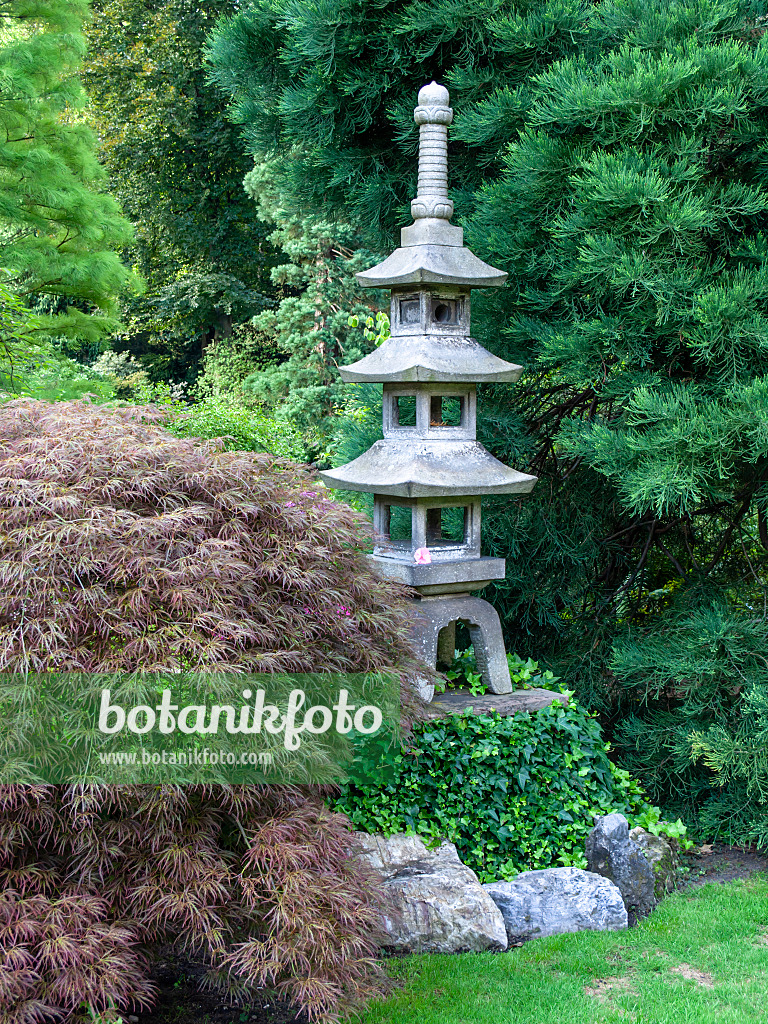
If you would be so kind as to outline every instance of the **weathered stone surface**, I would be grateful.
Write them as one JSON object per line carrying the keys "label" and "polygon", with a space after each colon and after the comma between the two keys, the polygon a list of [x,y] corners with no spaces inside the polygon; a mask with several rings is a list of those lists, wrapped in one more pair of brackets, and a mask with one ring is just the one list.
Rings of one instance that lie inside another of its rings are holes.
{"label": "weathered stone surface", "polygon": [[453,844],[444,842],[436,850],[429,850],[418,837],[399,834],[388,838],[357,833],[359,857],[381,878],[385,895],[382,925],[384,934],[382,946],[396,951],[447,953],[506,949],[507,943],[506,931],[501,913],[492,899],[484,890],[473,871],[461,862]]}
{"label": "weathered stone surface", "polygon": [[521,711],[530,713],[550,705],[557,701],[567,704],[567,696],[563,693],[540,688],[534,688],[514,691],[508,694],[488,694],[480,696],[473,695],[467,687],[439,693],[433,701],[428,713],[433,718],[441,718],[453,713],[462,713],[471,707],[475,713],[480,714],[496,711],[504,717]]}
{"label": "weathered stone surface", "polygon": [[584,930],[619,930],[627,927],[628,917],[621,894],[614,884],[602,876],[573,867],[565,867],[524,872],[511,881],[485,884],[484,888],[494,901],[502,913],[509,943],[540,937]]}
{"label": "weathered stone surface", "polygon": [[676,848],[665,838],[651,834],[638,826],[629,832],[629,838],[640,846],[654,873],[655,881],[654,893],[657,901],[675,889],[679,866],[679,856]]}
{"label": "weathered stone surface", "polygon": [[[476,426],[476,385],[482,382],[518,380],[522,368],[493,355],[471,337],[471,288],[503,286],[508,273],[483,262],[463,244],[463,230],[450,223],[454,205],[448,194],[448,129],[453,117],[447,89],[434,81],[421,88],[414,118],[419,127],[418,192],[410,207],[415,222],[401,231],[401,246],[378,265],[355,275],[362,286],[391,289],[390,336],[376,351],[340,370],[343,380],[383,382],[382,409],[383,437],[352,462],[320,473],[327,487],[373,493],[375,549],[371,557],[377,571],[419,591],[419,603],[413,605],[414,634],[426,664],[436,668],[439,639],[459,621],[468,621],[483,682],[495,693],[509,693],[511,686],[498,616],[488,603],[467,596],[504,577],[504,559],[481,557],[481,495],[529,493],[537,478],[504,465],[478,442]],[[445,509],[463,510],[464,528],[459,530],[456,515],[444,517]],[[425,609],[426,599],[443,602]]]}
{"label": "weathered stone surface", "polygon": [[414,646],[422,658],[429,664],[435,665],[440,631],[454,622],[463,621],[468,625],[478,670],[484,682],[495,694],[511,693],[512,687],[498,612],[489,603],[478,597],[464,596],[442,596],[424,598],[414,610]]}
{"label": "weathered stone surface", "polygon": [[656,905],[654,872],[640,845],[629,837],[628,823],[622,814],[612,813],[597,820],[586,841],[586,856],[589,870],[612,880],[620,890],[629,915],[630,924],[647,915]]}
{"label": "weathered stone surface", "polygon": [[393,335],[372,353],[353,363],[338,369],[344,382],[464,382],[476,383],[480,382],[517,381],[522,371],[521,367],[503,360],[489,352],[471,337]]}
{"label": "weathered stone surface", "polygon": [[413,685],[420,699],[427,703],[432,702],[435,692],[435,682],[431,679],[422,675],[413,676]]}
{"label": "weathered stone surface", "polygon": [[472,287],[501,287],[507,279],[507,273],[483,262],[467,248],[453,245],[416,244],[397,249],[381,263],[366,271],[356,273],[357,280],[364,287],[381,288],[420,284],[468,285]]}
{"label": "weathered stone surface", "polygon": [[373,492],[377,494],[407,497],[429,497],[528,493],[538,478],[507,467],[493,456],[477,441],[429,441],[409,439],[398,441],[389,438],[377,441],[364,453],[343,466],[319,472],[327,487]]}

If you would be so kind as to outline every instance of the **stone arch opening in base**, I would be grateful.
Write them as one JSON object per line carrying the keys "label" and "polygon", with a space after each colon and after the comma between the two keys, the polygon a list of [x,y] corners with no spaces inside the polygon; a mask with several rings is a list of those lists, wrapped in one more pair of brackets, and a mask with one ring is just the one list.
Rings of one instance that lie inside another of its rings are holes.
{"label": "stone arch opening in base", "polygon": [[485,684],[492,693],[511,693],[512,687],[498,612],[487,602],[477,596],[447,596],[425,597],[420,600],[415,610],[414,623],[414,640],[419,653],[425,662],[433,667],[453,659],[453,649],[448,651],[450,645],[455,643],[455,626],[460,620],[468,626],[478,669]]}

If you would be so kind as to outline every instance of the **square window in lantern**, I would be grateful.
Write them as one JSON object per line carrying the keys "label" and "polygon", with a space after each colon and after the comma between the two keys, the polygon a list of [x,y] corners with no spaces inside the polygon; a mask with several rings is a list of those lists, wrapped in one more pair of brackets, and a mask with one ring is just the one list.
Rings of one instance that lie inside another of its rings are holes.
{"label": "square window in lantern", "polygon": [[395,403],[395,424],[398,426],[416,426],[416,395],[396,396]]}
{"label": "square window in lantern", "polygon": [[443,325],[456,325],[458,322],[458,303],[456,300],[435,298],[432,302],[432,322]]}
{"label": "square window in lantern", "polygon": [[400,323],[404,325],[418,325],[420,318],[420,302],[418,298],[413,299],[405,299],[400,301]]}
{"label": "square window in lantern", "polygon": [[427,509],[427,546],[449,545],[454,546],[466,543],[466,527],[468,511],[468,507],[449,507]]}
{"label": "square window in lantern", "polygon": [[464,399],[458,396],[435,396],[431,399],[430,410],[430,427],[461,426],[462,420]]}
{"label": "square window in lantern", "polygon": [[389,513],[389,539],[393,541],[410,543],[412,535],[412,508],[403,506],[387,506]]}

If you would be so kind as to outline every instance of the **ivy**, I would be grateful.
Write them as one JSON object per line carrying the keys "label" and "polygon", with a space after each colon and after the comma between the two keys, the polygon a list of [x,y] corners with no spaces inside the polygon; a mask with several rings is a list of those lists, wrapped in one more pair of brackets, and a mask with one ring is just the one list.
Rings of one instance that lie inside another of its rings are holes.
{"label": "ivy", "polygon": [[336,805],[358,830],[388,834],[414,832],[430,843],[446,839],[454,843],[462,861],[476,871],[482,882],[513,878],[519,871],[560,866],[586,867],[583,846],[596,816],[618,811],[626,816],[632,827],[638,823],[649,830],[682,836],[685,830],[681,823],[662,823],[660,812],[648,802],[639,783],[610,762],[597,720],[569,698],[565,705],[558,701],[536,712],[503,716],[496,712],[479,715],[467,712],[416,725],[402,748],[359,740],[359,753]]}

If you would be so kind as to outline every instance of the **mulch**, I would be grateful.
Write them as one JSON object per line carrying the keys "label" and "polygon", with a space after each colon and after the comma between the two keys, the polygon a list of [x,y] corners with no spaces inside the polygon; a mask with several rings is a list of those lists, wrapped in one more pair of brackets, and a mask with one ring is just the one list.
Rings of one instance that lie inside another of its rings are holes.
{"label": "mulch", "polygon": [[306,1014],[297,1015],[295,1009],[265,993],[247,1005],[234,1005],[221,994],[200,988],[207,969],[202,963],[165,949],[155,964],[151,976],[160,992],[153,1009],[132,1018],[122,1017],[126,1024],[185,1024],[309,1024]]}

